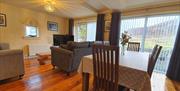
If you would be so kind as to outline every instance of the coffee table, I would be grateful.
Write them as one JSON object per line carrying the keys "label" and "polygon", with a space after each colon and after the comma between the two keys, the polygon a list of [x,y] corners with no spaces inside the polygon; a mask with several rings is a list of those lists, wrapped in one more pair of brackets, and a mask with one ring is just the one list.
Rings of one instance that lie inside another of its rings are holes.
{"label": "coffee table", "polygon": [[51,59],[51,53],[49,52],[40,52],[42,53],[37,53],[36,56],[37,56],[37,60],[38,60],[40,65],[44,65],[46,63],[44,62]]}

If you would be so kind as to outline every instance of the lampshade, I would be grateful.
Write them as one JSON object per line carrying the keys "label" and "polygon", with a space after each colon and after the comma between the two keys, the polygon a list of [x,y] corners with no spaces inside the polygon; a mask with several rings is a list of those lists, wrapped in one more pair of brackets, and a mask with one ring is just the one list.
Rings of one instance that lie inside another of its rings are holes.
{"label": "lampshade", "polygon": [[55,11],[55,7],[51,5],[48,4],[44,6],[45,10],[49,12],[54,12]]}
{"label": "lampshade", "polygon": [[54,12],[55,10],[55,1],[53,0],[44,0],[45,4],[44,7],[46,11],[50,12]]}

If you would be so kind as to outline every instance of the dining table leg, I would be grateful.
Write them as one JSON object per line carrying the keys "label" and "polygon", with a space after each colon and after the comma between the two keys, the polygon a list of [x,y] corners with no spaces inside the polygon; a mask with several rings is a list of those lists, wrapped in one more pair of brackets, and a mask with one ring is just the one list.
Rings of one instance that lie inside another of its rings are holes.
{"label": "dining table leg", "polygon": [[88,91],[89,87],[89,73],[83,73],[85,72],[82,73],[83,77],[83,82],[82,87],[83,91]]}

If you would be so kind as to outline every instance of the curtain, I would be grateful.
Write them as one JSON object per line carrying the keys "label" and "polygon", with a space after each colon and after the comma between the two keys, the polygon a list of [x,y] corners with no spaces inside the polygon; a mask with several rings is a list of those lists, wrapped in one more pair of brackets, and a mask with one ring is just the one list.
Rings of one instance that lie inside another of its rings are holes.
{"label": "curtain", "polygon": [[120,46],[119,45],[120,31],[120,23],[121,19],[120,21],[121,17],[121,13],[119,12],[113,12],[112,15],[111,24],[110,33],[109,42],[110,40],[110,45]]}
{"label": "curtain", "polygon": [[69,35],[73,35],[74,23],[74,19],[69,19]]}
{"label": "curtain", "polygon": [[96,33],[96,41],[103,41],[104,39],[104,29],[105,25],[105,21],[104,17],[105,19],[105,14],[98,14],[97,18],[97,22]]}
{"label": "curtain", "polygon": [[177,36],[174,47],[172,55],[170,61],[167,73],[167,77],[168,77],[173,80],[178,81],[180,81],[180,22],[179,25]]}

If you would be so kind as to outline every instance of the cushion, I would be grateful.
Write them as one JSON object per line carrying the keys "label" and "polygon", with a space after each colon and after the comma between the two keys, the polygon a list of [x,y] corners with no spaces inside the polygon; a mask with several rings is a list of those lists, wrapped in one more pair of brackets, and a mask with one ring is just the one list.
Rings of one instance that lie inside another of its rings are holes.
{"label": "cushion", "polygon": [[66,49],[68,49],[68,46],[65,44],[61,44],[60,47]]}
{"label": "cushion", "polygon": [[106,45],[110,45],[109,41],[95,41],[94,44],[101,44]]}
{"label": "cushion", "polygon": [[91,46],[95,43],[91,41],[90,43],[89,41],[89,47],[93,47]]}
{"label": "cushion", "polygon": [[68,41],[67,44],[68,49],[71,50],[75,49],[76,48],[88,48],[89,46],[89,42],[78,42]]}
{"label": "cushion", "polygon": [[89,47],[89,42],[76,42],[76,48],[85,48]]}
{"label": "cushion", "polygon": [[9,49],[9,44],[7,43],[0,43],[0,50],[5,50]]}

